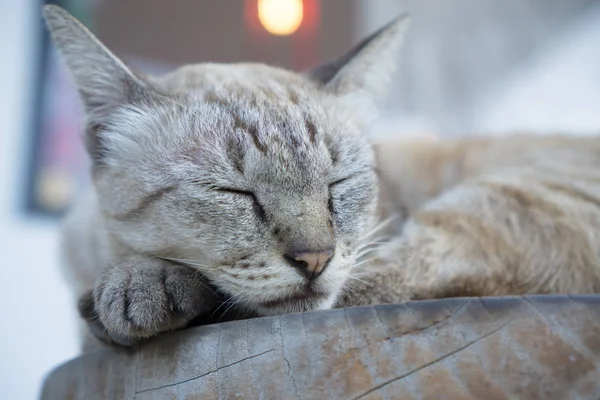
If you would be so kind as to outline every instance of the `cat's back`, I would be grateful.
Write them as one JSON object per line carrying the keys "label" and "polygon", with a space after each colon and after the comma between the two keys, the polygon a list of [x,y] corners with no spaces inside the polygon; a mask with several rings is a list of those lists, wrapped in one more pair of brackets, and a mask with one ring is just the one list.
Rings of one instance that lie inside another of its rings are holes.
{"label": "cat's back", "polygon": [[[594,293],[600,290],[600,138],[518,136],[509,138],[451,141],[432,144],[417,160],[423,168],[411,179],[421,185],[428,180],[438,192],[416,207],[404,228],[403,238],[419,256],[418,262],[430,265],[432,276],[445,276],[452,271],[464,271],[465,276],[481,277],[476,283],[471,282],[468,293],[491,295],[530,293]],[[442,185],[446,164],[453,173],[452,180]],[[445,163],[438,168],[426,168],[442,160],[436,154],[446,154]],[[388,176],[386,185],[395,186],[393,177]],[[423,269],[420,275],[417,279],[425,279]]]}
{"label": "cat's back", "polygon": [[540,178],[549,174],[567,180],[574,174],[581,179],[590,179],[600,168],[600,137],[552,136],[537,136],[524,134],[504,137],[481,137],[445,140],[433,138],[379,141],[374,145],[381,185],[382,204],[400,205],[405,209],[403,213],[410,214],[420,207],[424,202],[437,196],[460,183],[472,179],[492,174],[520,174],[527,171],[528,176],[539,174]]}

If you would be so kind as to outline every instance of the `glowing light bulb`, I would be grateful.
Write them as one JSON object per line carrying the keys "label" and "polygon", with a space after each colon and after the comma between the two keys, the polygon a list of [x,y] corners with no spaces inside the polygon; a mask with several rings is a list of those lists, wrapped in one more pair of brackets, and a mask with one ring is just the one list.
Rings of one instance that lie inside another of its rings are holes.
{"label": "glowing light bulb", "polygon": [[298,29],[302,22],[303,18],[303,4],[302,0],[258,0],[258,16],[261,23],[268,32],[275,35],[288,35],[292,34]]}

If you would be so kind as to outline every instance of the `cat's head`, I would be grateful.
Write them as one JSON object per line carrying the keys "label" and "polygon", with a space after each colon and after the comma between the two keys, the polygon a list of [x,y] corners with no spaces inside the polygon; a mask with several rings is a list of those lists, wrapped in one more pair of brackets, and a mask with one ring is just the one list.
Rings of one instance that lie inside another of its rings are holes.
{"label": "cat's head", "polygon": [[87,111],[86,145],[93,161],[93,182],[109,229],[115,240],[135,251],[181,262],[199,269],[220,290],[242,306],[262,314],[329,308],[346,281],[360,245],[374,223],[378,188],[373,152],[366,136],[366,128],[373,115],[375,102],[385,91],[395,67],[397,55],[408,21],[401,17],[367,39],[337,61],[302,74],[258,64],[202,64],[183,67],[163,77],[145,77],[131,71],[65,10],[47,5],[44,13],[54,40],[69,65]]}

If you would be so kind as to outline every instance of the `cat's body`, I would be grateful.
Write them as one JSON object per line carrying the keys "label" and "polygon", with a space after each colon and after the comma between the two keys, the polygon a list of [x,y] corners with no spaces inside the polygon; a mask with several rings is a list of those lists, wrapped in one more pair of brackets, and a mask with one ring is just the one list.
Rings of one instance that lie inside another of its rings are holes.
{"label": "cat's body", "polygon": [[396,302],[404,300],[456,296],[481,296],[558,293],[565,294],[600,293],[600,137],[546,136],[521,136],[433,141],[429,140],[385,143],[376,146],[380,176],[381,205],[383,216],[400,215],[401,233],[396,229],[387,230],[395,236],[369,255],[369,261],[354,270],[359,280],[354,281],[340,305],[359,305]]}
{"label": "cat's body", "polygon": [[[88,114],[86,143],[93,162],[93,188],[77,203],[66,223],[64,245],[67,267],[84,317],[98,336],[124,344],[182,327],[198,316],[210,314],[224,305],[262,315],[444,295],[598,291],[595,234],[599,231],[593,201],[567,184],[571,158],[580,163],[576,175],[594,171],[596,141],[581,139],[518,139],[502,141],[467,141],[463,143],[385,144],[373,149],[366,138],[375,98],[382,94],[393,69],[407,22],[399,18],[335,62],[303,75],[258,64],[186,66],[165,77],[142,77],[133,73],[67,13],[51,5],[45,9],[49,27],[75,78]],[[399,212],[410,216],[403,234],[358,263],[379,219]],[[523,186],[541,178],[547,165],[554,163],[562,175],[552,175],[553,182],[533,191]],[[573,240],[552,245],[564,232],[577,233],[589,242]],[[475,184],[466,182],[496,173],[501,177]],[[541,273],[523,274],[522,270],[542,271],[541,262],[551,266]],[[575,273],[564,262],[574,256]],[[541,228],[555,230],[547,239]],[[553,200],[544,199],[550,189]]]}

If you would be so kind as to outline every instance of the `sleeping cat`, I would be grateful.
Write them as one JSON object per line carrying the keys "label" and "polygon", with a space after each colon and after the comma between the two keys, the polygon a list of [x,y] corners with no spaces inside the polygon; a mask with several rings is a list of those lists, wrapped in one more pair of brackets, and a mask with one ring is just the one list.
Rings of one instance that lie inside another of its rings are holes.
{"label": "sleeping cat", "polygon": [[86,146],[92,160],[93,187],[75,206],[66,223],[64,243],[67,267],[77,296],[83,296],[81,306],[97,333],[121,343],[185,326],[193,317],[213,311],[224,297],[229,305],[263,315],[331,308],[344,285],[360,244],[375,222],[378,187],[374,155],[365,133],[374,114],[375,100],[383,94],[393,72],[408,20],[401,16],[334,63],[300,74],[260,64],[206,64],[185,66],[163,77],[146,77],[133,72],[103,46],[83,25],[57,6],[45,6],[45,17],[53,39],[69,66],[87,112]]}
{"label": "sleeping cat", "polygon": [[[93,188],[75,205],[65,225],[64,250],[68,269],[83,315],[100,338],[124,344],[186,326],[190,321],[232,307],[256,316],[443,296],[600,291],[598,259],[600,214],[595,190],[600,182],[595,173],[599,147],[595,139],[531,138],[445,142],[388,143],[371,146],[366,135],[379,98],[385,94],[408,23],[406,18],[398,18],[336,61],[302,74],[258,64],[203,64],[183,67],[163,77],[142,76],[131,71],[70,15],[56,6],[45,6],[47,24],[74,77],[87,111],[86,145],[92,159]],[[396,213],[409,217],[405,224],[381,222]],[[384,233],[394,237],[381,245],[376,238]]]}

